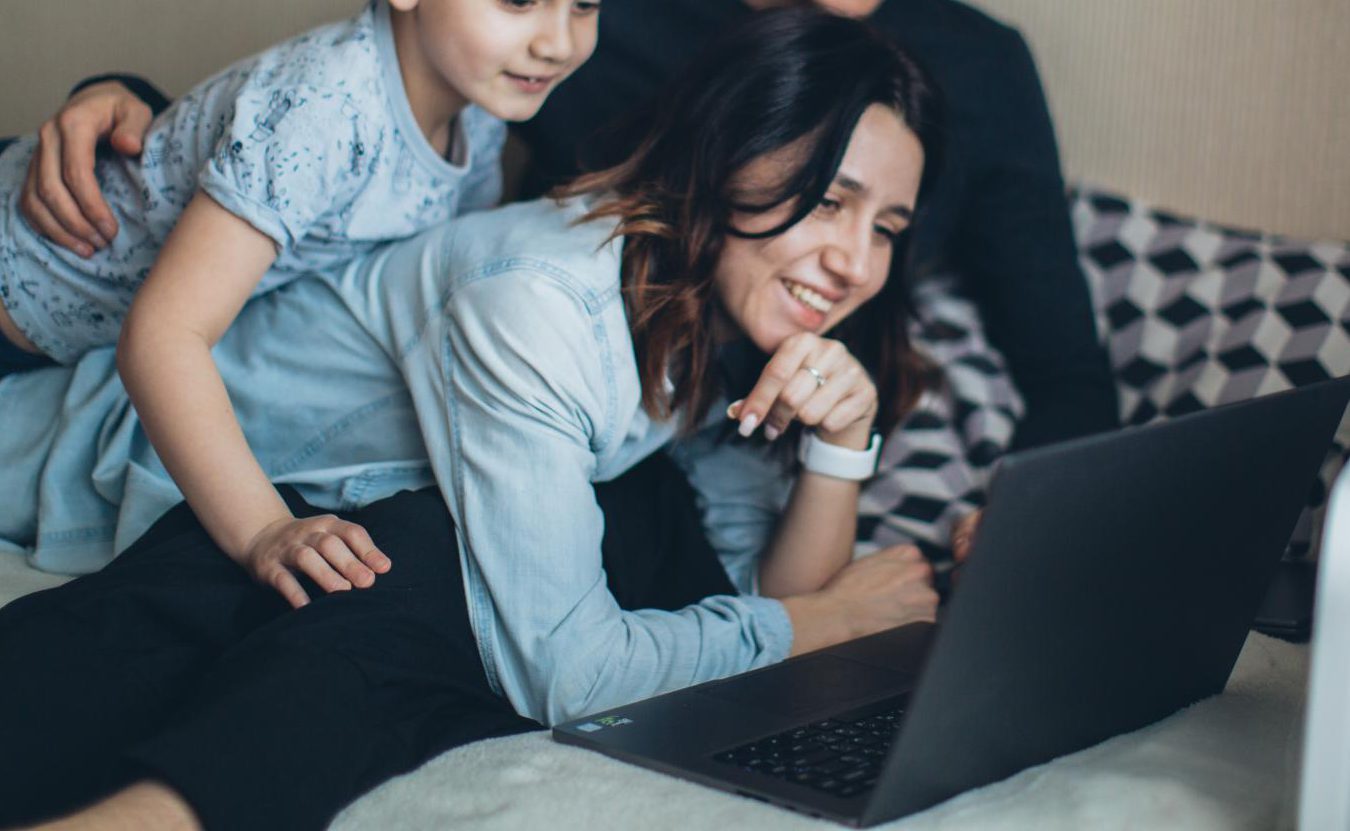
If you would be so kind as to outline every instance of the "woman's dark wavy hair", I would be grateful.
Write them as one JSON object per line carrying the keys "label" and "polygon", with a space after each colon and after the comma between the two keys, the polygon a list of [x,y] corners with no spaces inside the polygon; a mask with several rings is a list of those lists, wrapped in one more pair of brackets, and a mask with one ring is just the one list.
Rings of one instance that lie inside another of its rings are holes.
{"label": "woman's dark wavy hair", "polygon": [[[591,193],[601,196],[585,219],[618,218],[615,236],[623,236],[622,282],[641,380],[643,408],[655,418],[683,409],[685,430],[701,422],[719,391],[715,363],[713,271],[727,235],[760,238],[782,233],[811,213],[831,185],[861,113],[875,103],[893,109],[917,137],[926,155],[920,202],[938,165],[938,96],[924,73],[911,58],[865,22],[800,7],[752,14],[723,38],[625,130],[633,136],[639,124],[644,129],[623,162],[582,176],[554,193],[560,197]],[[909,410],[932,377],[927,363],[910,348],[907,332],[910,305],[903,275],[907,232],[897,244],[890,276],[881,292],[832,331],[871,372],[879,392],[878,428],[886,432]],[[750,161],[793,144],[796,162],[767,193],[737,194],[732,181]],[[764,233],[746,234],[731,226],[732,211],[764,212],[789,202],[793,207],[787,220]],[[667,395],[663,382],[670,371],[674,392]]]}

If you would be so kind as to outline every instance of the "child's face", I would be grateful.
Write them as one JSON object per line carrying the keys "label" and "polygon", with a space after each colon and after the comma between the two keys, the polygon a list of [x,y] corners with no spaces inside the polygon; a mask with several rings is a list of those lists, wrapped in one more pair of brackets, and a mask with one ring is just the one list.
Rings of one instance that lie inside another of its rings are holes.
{"label": "child's face", "polygon": [[409,13],[415,18],[418,68],[445,84],[445,92],[472,103],[505,120],[525,120],[535,115],[553,88],[589,58],[595,47],[600,3],[596,0],[389,0],[396,11]]}

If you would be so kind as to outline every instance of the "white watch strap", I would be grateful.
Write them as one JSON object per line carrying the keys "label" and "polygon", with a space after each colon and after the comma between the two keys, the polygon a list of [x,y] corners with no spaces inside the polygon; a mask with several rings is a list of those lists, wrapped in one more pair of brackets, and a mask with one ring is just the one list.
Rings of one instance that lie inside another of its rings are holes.
{"label": "white watch strap", "polygon": [[881,445],[881,436],[874,433],[866,450],[855,450],[831,444],[821,439],[812,431],[805,431],[802,436],[798,450],[798,459],[805,470],[839,479],[859,481],[872,477],[877,469]]}

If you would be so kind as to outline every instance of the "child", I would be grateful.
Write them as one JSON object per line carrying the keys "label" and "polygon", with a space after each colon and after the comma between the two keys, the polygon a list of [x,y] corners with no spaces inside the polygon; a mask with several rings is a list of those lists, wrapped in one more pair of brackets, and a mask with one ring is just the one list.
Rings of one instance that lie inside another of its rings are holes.
{"label": "child", "polygon": [[90,349],[116,343],[122,380],[162,461],[217,544],[257,579],[275,588],[295,607],[309,601],[294,569],[326,591],[368,586],[391,565],[361,527],[329,517],[294,518],[249,450],[210,352],[248,299],[306,273],[329,271],[384,241],[406,237],[466,211],[490,206],[499,198],[503,120],[531,118],[554,87],[588,58],[594,47],[599,4],[590,0],[375,0],[356,18],[314,30],[240,62],[201,84],[155,120],[139,162],[111,156],[100,161],[97,179],[118,222],[81,258],[33,233],[17,213],[17,195],[37,139],[24,138],[0,157],[0,373],[47,359],[68,364]]}

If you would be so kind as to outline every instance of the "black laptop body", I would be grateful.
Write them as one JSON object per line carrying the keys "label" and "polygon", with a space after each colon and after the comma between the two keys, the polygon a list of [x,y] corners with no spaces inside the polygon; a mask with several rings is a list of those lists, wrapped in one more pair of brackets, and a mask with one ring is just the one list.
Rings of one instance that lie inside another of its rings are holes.
{"label": "black laptop body", "polygon": [[999,466],[969,561],[938,626],[912,625],[787,660],[778,665],[637,702],[554,727],[554,738],[674,775],[849,825],[870,825],[922,810],[955,795],[1148,724],[1222,690],[1350,397],[1350,380],[1342,379],[1117,432],[1010,455]]}

